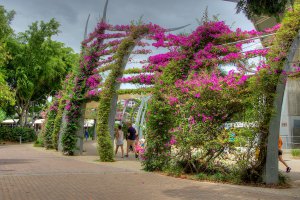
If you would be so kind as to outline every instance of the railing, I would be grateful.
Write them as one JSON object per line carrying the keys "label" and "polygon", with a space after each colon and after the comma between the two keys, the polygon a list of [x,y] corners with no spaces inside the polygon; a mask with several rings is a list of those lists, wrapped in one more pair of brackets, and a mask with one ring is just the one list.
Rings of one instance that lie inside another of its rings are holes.
{"label": "railing", "polygon": [[282,148],[285,149],[297,149],[295,148],[299,149],[300,147],[300,136],[281,136],[283,143],[283,144]]}

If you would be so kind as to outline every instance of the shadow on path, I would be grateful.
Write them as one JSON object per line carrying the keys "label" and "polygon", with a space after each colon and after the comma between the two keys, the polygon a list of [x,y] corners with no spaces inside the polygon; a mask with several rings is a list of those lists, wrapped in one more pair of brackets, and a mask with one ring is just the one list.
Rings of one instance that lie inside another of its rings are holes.
{"label": "shadow on path", "polygon": [[28,159],[0,159],[0,165],[4,165],[15,164],[19,164],[30,163],[34,160]]}

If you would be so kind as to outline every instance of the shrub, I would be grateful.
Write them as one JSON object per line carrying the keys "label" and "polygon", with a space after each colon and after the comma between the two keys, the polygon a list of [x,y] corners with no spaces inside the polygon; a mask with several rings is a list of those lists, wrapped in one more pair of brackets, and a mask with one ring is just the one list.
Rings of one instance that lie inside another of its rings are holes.
{"label": "shrub", "polygon": [[278,185],[288,185],[291,180],[290,177],[289,177],[286,175],[280,172],[279,173],[279,181]]}
{"label": "shrub", "polygon": [[201,180],[208,180],[208,178],[207,174],[203,173],[200,173],[195,175],[196,179]]}
{"label": "shrub", "polygon": [[37,138],[34,144],[35,147],[44,147],[44,134],[42,130],[39,134],[38,132]]}
{"label": "shrub", "polygon": [[291,152],[292,156],[295,157],[299,157],[300,155],[300,149],[292,149]]}
{"label": "shrub", "polygon": [[169,175],[173,176],[178,177],[182,174],[183,174],[184,169],[183,169],[181,165],[180,165],[176,162],[172,162],[168,164],[169,165],[164,166],[162,170]]}
{"label": "shrub", "polygon": [[14,127],[16,128],[4,127],[0,127],[0,140],[14,142],[19,142],[20,138],[21,135],[22,139],[22,142],[31,142],[35,140],[36,140],[36,135],[34,131],[34,129],[30,128]]}

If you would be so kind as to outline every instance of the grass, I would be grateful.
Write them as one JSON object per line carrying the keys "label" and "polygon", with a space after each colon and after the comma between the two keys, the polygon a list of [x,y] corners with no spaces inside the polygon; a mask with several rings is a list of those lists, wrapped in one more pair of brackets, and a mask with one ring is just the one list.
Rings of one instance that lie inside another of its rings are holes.
{"label": "grass", "polygon": [[292,156],[295,157],[300,157],[300,149],[292,149],[291,152]]}

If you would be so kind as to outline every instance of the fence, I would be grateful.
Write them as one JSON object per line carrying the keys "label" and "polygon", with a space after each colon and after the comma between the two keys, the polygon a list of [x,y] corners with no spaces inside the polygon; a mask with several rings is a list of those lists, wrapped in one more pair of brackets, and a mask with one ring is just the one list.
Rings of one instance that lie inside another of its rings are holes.
{"label": "fence", "polygon": [[283,144],[282,148],[285,149],[300,149],[300,136],[281,136],[283,143]]}

